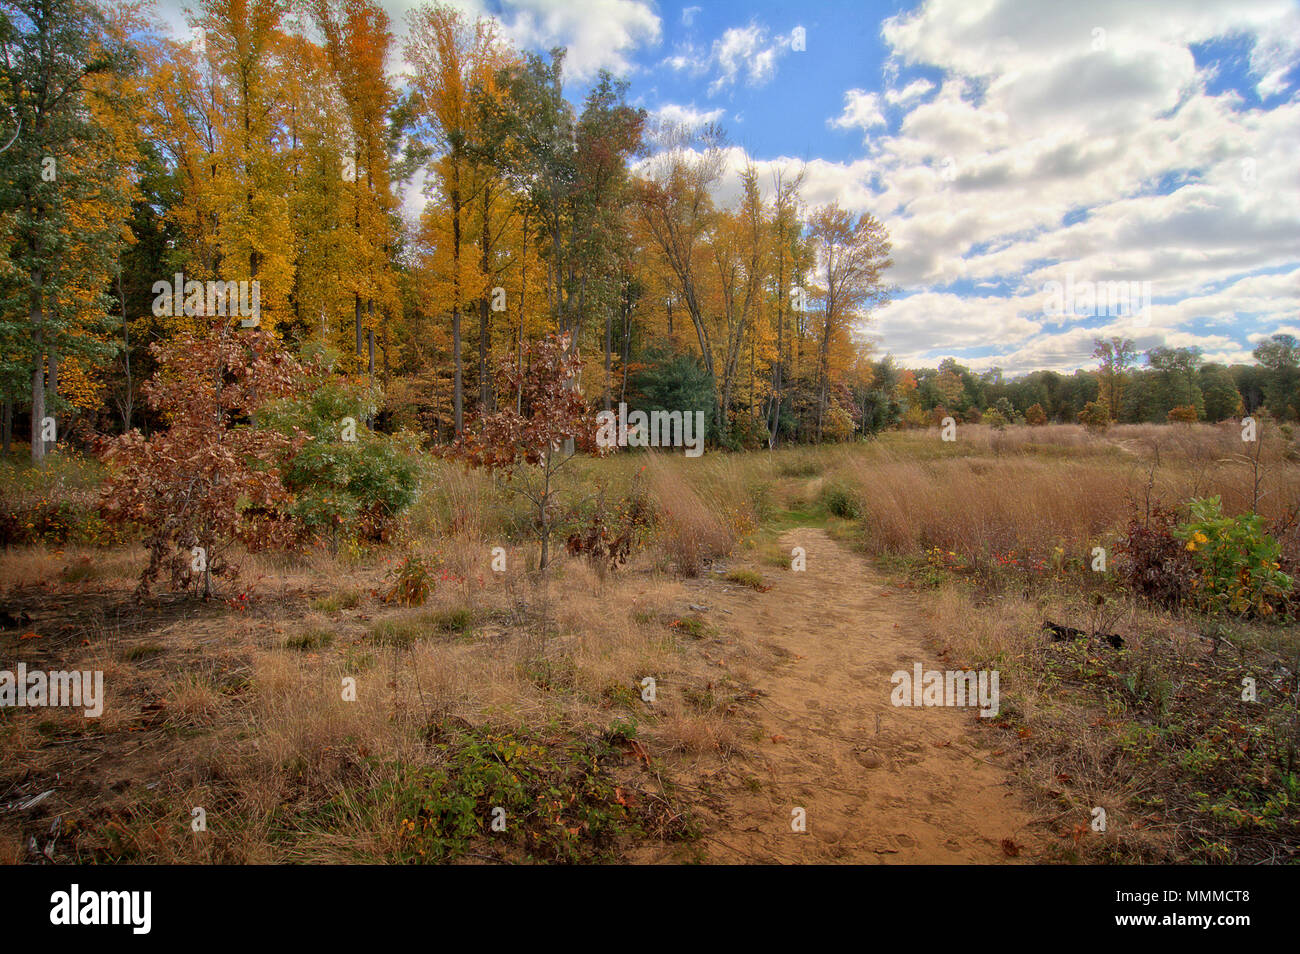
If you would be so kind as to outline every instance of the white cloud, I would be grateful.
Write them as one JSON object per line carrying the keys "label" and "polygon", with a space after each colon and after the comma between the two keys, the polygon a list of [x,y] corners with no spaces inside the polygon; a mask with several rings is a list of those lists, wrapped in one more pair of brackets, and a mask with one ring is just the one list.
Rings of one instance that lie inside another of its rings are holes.
{"label": "white cloud", "polygon": [[885,92],[885,100],[892,106],[907,108],[935,88],[935,84],[923,78],[914,80],[901,90],[892,87]]}
{"label": "white cloud", "polygon": [[861,89],[849,89],[844,96],[844,110],[840,116],[828,121],[828,125],[834,128],[867,130],[874,127],[885,125],[885,118],[881,109],[880,96],[875,93],[868,93]]}
{"label": "white cloud", "polygon": [[568,51],[565,62],[566,74],[580,80],[591,79],[603,68],[621,76],[632,71],[630,54],[643,45],[656,45],[661,39],[662,23],[652,4],[646,0],[585,0],[580,4],[567,0],[506,0],[504,14],[501,18],[505,34],[519,46],[546,50],[554,46],[566,46]]}
{"label": "white cloud", "polygon": [[[884,124],[884,106],[904,111],[897,134],[876,130],[868,156],[852,163],[809,163],[807,192],[883,218],[894,243],[892,278],[905,295],[879,312],[871,331],[904,360],[931,362],[951,350],[999,348],[996,355],[962,359],[974,366],[1022,369],[1091,365],[1091,338],[1107,332],[1096,321],[1044,320],[1039,301],[1042,282],[1073,272],[1077,280],[1150,280],[1156,301],[1148,328],[1127,330],[1140,346],[1197,344],[1222,361],[1245,356],[1236,333],[1248,317],[1266,329],[1300,320],[1300,181],[1294,175],[1294,155],[1300,148],[1300,103],[1284,78],[1300,57],[1300,22],[1293,4],[1256,0],[1220,7],[1161,0],[1135,5],[1104,0],[1086,5],[1043,5],[1020,0],[930,0],[914,12],[886,20],[881,33],[892,48],[883,95],[851,89],[834,127],[872,129]],[[1249,79],[1261,94],[1291,90],[1292,100],[1272,109],[1246,109],[1236,93],[1208,94],[1208,70],[1196,68],[1190,44],[1243,33],[1253,38]],[[944,70],[938,89],[922,78],[898,86],[897,77],[918,64]],[[1000,287],[1013,289],[1007,298],[988,291]]]}
{"label": "white cloud", "polygon": [[775,35],[764,25],[752,21],[748,26],[728,28],[706,51],[689,42],[683,44],[660,64],[677,71],[699,76],[711,74],[712,78],[707,92],[712,96],[740,83],[753,87],[764,86],[775,77],[779,59],[791,50],[791,36]]}
{"label": "white cloud", "polygon": [[668,103],[650,111],[651,118],[668,126],[683,128],[689,131],[696,131],[712,123],[717,123],[726,111],[721,107],[710,110],[701,110],[692,105],[683,105]]}

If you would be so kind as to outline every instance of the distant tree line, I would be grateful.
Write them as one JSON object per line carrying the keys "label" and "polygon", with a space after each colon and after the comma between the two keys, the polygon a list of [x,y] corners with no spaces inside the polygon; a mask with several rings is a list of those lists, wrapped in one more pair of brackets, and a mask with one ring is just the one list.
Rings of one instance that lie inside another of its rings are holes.
{"label": "distant tree line", "polygon": [[1290,334],[1277,334],[1260,343],[1252,352],[1256,363],[1227,365],[1206,361],[1198,347],[1155,347],[1139,354],[1130,339],[1114,338],[1095,340],[1096,369],[1080,369],[1068,375],[1047,369],[1009,378],[998,368],[977,372],[949,358],[934,368],[898,369],[890,356],[871,363],[865,386],[853,388],[852,399],[860,417],[861,431],[870,435],[891,427],[922,427],[947,414],[962,422],[1015,423],[1077,422],[1084,415],[1104,413],[1104,421],[1123,423],[1161,423],[1171,421],[1216,422],[1258,412],[1262,407],[1279,420],[1300,420],[1300,342]]}

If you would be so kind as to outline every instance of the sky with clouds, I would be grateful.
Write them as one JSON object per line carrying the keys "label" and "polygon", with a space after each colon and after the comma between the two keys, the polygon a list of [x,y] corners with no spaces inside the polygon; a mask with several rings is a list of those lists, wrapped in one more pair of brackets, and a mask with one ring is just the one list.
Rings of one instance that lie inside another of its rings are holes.
{"label": "sky with clouds", "polygon": [[[1300,4],[1292,0],[1088,0],[924,0],[918,3],[826,2],[667,3],[650,0],[454,0],[467,13],[495,16],[516,45],[537,51],[565,45],[571,97],[578,101],[602,68],[629,79],[632,102],[680,123],[718,122],[731,142],[728,193],[747,154],[764,170],[805,168],[804,200],[873,213],[887,225],[894,245],[894,300],[872,316],[866,331],[907,366],[933,365],[949,355],[974,368],[1002,367],[1007,373],[1092,366],[1092,339],[1122,333],[1140,347],[1198,345],[1210,361],[1246,362],[1256,341],[1282,330],[1300,335]],[[1100,307],[1062,314],[1047,306],[1049,282],[1081,288],[1126,281],[1150,296],[1151,308],[1138,316]],[[384,0],[399,37],[414,0]],[[182,28],[184,0],[160,0],[163,18]]]}

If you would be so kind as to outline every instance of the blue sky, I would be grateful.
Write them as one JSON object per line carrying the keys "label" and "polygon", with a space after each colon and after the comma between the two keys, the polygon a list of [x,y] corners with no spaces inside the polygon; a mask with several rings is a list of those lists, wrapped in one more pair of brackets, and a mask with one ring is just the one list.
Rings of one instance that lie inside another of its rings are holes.
{"label": "blue sky", "polygon": [[[1300,332],[1300,7],[1294,0],[1090,0],[1085,4],[1032,0],[926,0],[908,3],[834,2],[658,3],[653,0],[454,0],[467,14],[495,16],[516,45],[537,50],[566,45],[571,93],[577,100],[601,67],[630,80],[630,98],[656,115],[688,122],[717,121],[732,142],[721,199],[735,189],[735,173],[751,158],[764,171],[804,169],[808,205],[833,201],[884,220],[894,243],[896,299],[865,321],[862,331],[909,365],[934,364],[948,355],[979,369],[998,365],[1009,373],[1090,366],[1093,337],[1123,333],[1141,347],[1197,345],[1214,361],[1246,361],[1256,341],[1278,331]],[[1141,316],[1098,313],[1060,316],[1044,313],[1045,286],[1068,280],[1076,286],[1122,282],[1149,291],[1152,307]],[[384,0],[399,38],[413,0]],[[162,0],[162,15],[179,25],[182,0]]]}

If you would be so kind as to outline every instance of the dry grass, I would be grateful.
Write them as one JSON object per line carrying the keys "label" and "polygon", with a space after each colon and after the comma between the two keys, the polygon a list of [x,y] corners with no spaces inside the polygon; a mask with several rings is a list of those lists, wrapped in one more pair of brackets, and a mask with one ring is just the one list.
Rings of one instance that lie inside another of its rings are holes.
{"label": "dry grass", "polygon": [[[1197,496],[1221,495],[1230,514],[1250,508],[1253,501],[1252,473],[1236,426],[1124,426],[1098,437],[1075,425],[1013,428],[1001,433],[980,425],[960,427],[957,443],[944,444],[936,432],[902,435],[863,454],[842,457],[827,465],[826,476],[857,490],[865,506],[860,540],[870,554],[909,554],[935,546],[974,558],[1015,550],[1044,553],[1059,545],[1076,554],[1107,544],[1124,525],[1135,501],[1144,501],[1150,480],[1152,497],[1176,504]],[[1258,509],[1270,519],[1280,519],[1300,496],[1300,469],[1289,464],[1286,447],[1275,433],[1263,445],[1262,463],[1268,475]],[[1059,454],[1060,448],[1075,448],[1077,453]]]}
{"label": "dry grass", "polygon": [[[1234,427],[1115,427],[1102,436],[1068,425],[998,430],[962,425],[955,445],[942,443],[936,431],[889,434],[876,443],[685,459],[664,454],[623,454],[578,468],[578,489],[599,486],[616,496],[644,478],[660,523],[650,547],[614,574],[562,557],[544,584],[527,572],[536,556],[519,503],[487,475],[442,462],[429,463],[419,501],[392,547],[299,555],[243,554],[240,588],[252,594],[249,610],[160,600],[137,608],[128,599],[142,555],[133,548],[27,547],[0,552],[0,603],[33,611],[39,640],[20,641],[20,630],[0,632],[0,667],[17,658],[104,670],[109,704],[98,724],[62,710],[0,714],[0,793],[55,786],[58,795],[28,816],[0,816],[0,863],[25,859],[27,834],[47,830],[54,815],[77,820],[79,835],[56,846],[59,860],[242,862],[392,860],[399,848],[400,804],[392,792],[406,768],[438,765],[437,733],[457,724],[505,731],[543,728],[559,737],[590,738],[634,724],[638,740],[686,776],[743,748],[726,703],[768,664],[756,635],[693,623],[691,576],[754,540],[754,531],[775,516],[782,527],[821,520],[827,488],[846,487],[863,506],[860,517],[830,522],[872,554],[916,556],[930,545],[983,559],[1000,550],[1065,548],[1075,555],[1114,539],[1154,471],[1153,493],[1170,503],[1219,492],[1231,513],[1249,505],[1253,492]],[[1024,754],[1023,773],[1047,811],[1072,820],[1093,804],[1125,806],[1167,776],[1142,774],[1118,759],[1102,701],[1064,693],[1037,628],[1044,616],[1087,621],[1086,592],[1047,587],[995,600],[954,585],[935,590],[929,604],[936,641],[956,659],[1003,669],[1016,723],[1051,744]],[[1125,605],[1119,627],[1145,661],[1201,652],[1184,622]],[[1263,513],[1278,518],[1300,497],[1300,476],[1290,445],[1274,431],[1265,435]],[[417,552],[438,569],[427,604],[406,610],[378,599],[393,562]],[[1168,858],[1177,837],[1156,824],[1126,842],[1127,858]],[[756,560],[788,570],[789,554],[763,537]],[[704,655],[722,646],[732,662],[725,686]],[[643,703],[637,686],[647,674],[660,681],[656,704]],[[196,838],[188,826],[195,806],[208,810],[209,832]],[[506,547],[509,573],[492,572],[494,546]],[[343,679],[356,679],[356,702],[343,699]]]}
{"label": "dry grass", "polygon": [[753,513],[745,499],[736,500],[737,484],[727,481],[736,474],[712,472],[704,479],[688,480],[688,468],[694,466],[692,461],[671,459],[664,455],[653,454],[646,456],[650,487],[663,528],[662,546],[669,560],[678,573],[688,577],[696,577],[707,564],[731,551],[744,531],[753,526]]}

